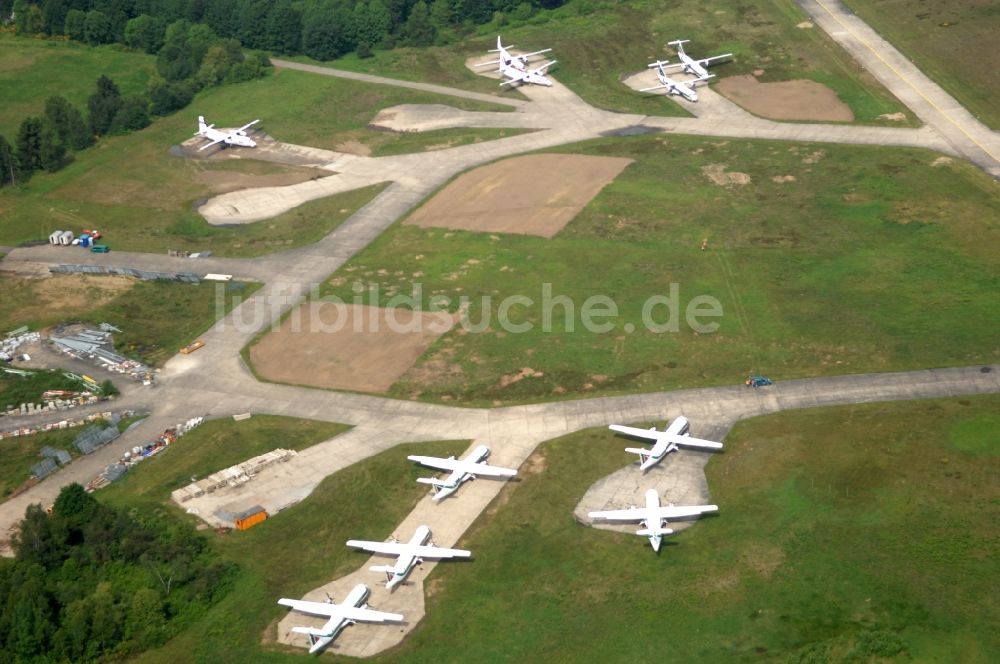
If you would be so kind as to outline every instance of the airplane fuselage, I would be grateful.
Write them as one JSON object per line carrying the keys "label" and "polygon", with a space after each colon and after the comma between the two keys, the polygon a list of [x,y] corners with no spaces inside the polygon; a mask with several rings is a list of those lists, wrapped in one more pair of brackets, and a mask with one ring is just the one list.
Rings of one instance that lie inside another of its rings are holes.
{"label": "airplane fuselage", "polygon": [[[421,562],[420,558],[411,554],[403,554],[398,557],[392,571],[386,584],[386,588],[391,590],[399,584],[403,583],[415,566]],[[431,532],[428,526],[422,524],[416,530],[408,544],[418,546],[425,544],[430,537]]]}
{"label": "airplane fuselage", "polygon": [[[332,618],[319,630],[322,634],[307,633],[310,643],[309,653],[313,654],[323,649],[337,637],[344,628],[353,623],[350,619],[339,617]],[[357,607],[362,605],[370,594],[369,588],[363,584],[358,584],[351,591],[342,603],[342,605]]]}

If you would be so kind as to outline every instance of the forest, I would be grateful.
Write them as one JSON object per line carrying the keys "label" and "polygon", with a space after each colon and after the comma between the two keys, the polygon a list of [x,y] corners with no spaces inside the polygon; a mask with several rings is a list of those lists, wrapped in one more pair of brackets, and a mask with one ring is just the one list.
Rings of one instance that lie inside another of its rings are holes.
{"label": "forest", "polygon": [[28,508],[18,536],[14,539],[15,560],[0,562],[0,662],[83,662],[128,656],[160,645],[226,593],[235,574],[235,566],[222,560],[190,526],[162,514],[120,510],[101,504],[78,484],[65,486],[49,512],[36,504]]}

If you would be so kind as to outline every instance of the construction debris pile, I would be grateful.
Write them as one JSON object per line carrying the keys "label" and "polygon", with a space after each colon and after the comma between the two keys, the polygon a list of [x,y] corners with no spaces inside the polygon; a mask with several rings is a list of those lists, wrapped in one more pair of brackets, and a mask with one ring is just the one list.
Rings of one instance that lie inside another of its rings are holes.
{"label": "construction debris pile", "polygon": [[40,341],[41,335],[37,332],[29,332],[27,327],[23,326],[6,334],[4,339],[0,340],[0,361],[11,362],[17,355],[17,349],[23,344]]}
{"label": "construction debris pile", "polygon": [[227,468],[172,492],[171,498],[179,504],[226,487],[236,487],[250,481],[263,469],[273,464],[287,461],[297,454],[297,451],[279,448],[255,457],[234,466]]}
{"label": "construction debris pile", "polygon": [[23,426],[9,431],[0,431],[0,439],[17,437],[80,426],[100,420],[110,421],[114,418],[127,418],[135,416],[135,412],[131,410],[126,410],[117,415],[109,411],[88,414],[77,419],[55,421],[33,426]]}
{"label": "construction debris pile", "polygon": [[[17,407],[13,407],[4,412],[0,416],[8,416],[31,415],[38,413],[61,411],[106,400],[110,398],[95,393],[63,390],[47,390],[41,394],[42,403],[22,403]],[[66,374],[72,378],[75,374]],[[0,433],[0,438],[4,437]]]}
{"label": "construction debris pile", "polygon": [[134,379],[146,382],[152,380],[152,369],[137,361],[129,359],[114,352],[111,331],[118,329],[106,324],[102,324],[102,329],[97,330],[85,328],[69,336],[61,337],[52,336],[51,340],[56,348],[70,356],[78,359],[87,360],[110,371],[128,376]]}
{"label": "construction debris pile", "polygon": [[88,492],[92,492],[107,485],[123,476],[130,469],[142,461],[161,452],[183,435],[205,422],[203,417],[195,417],[167,429],[151,442],[142,446],[135,446],[130,450],[125,452],[118,461],[110,465],[99,475],[88,483],[85,488]]}

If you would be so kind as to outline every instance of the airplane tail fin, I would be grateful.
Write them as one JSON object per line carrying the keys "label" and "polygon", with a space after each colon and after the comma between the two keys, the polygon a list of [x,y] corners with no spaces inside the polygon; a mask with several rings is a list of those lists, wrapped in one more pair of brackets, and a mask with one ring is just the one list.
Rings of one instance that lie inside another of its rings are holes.
{"label": "airplane tail fin", "polygon": [[668,45],[676,46],[679,53],[684,53],[683,44],[687,43],[691,40],[676,40],[674,41],[668,42]]}
{"label": "airplane tail fin", "polygon": [[708,85],[709,79],[716,77],[714,74],[707,74],[707,75],[690,82],[691,87],[694,88],[701,85]]}
{"label": "airplane tail fin", "polygon": [[207,131],[208,127],[206,124],[204,116],[198,116],[198,134],[203,134]]}

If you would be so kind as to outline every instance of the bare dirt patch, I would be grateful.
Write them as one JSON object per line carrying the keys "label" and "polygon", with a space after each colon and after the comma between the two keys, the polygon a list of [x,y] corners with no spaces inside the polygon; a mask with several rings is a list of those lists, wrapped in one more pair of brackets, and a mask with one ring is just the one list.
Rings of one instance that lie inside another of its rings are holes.
{"label": "bare dirt patch", "polygon": [[751,182],[751,178],[748,174],[740,172],[726,172],[726,165],[716,163],[702,167],[702,173],[717,185],[726,187],[743,186]]}
{"label": "bare dirt patch", "polygon": [[843,103],[832,89],[815,81],[802,80],[762,83],[752,75],[725,77],[714,87],[718,92],[752,113],[765,118],[778,120],[854,121],[854,116],[849,106]]}
{"label": "bare dirt patch", "polygon": [[455,323],[450,314],[415,312],[407,310],[336,304],[332,302],[311,302],[294,311],[278,329],[264,336],[250,351],[250,358],[258,375],[273,381],[326,388],[373,392],[384,391],[397,381],[425,350]]}
{"label": "bare dirt patch", "polygon": [[197,177],[200,182],[208,186],[213,194],[220,194],[250,188],[292,185],[330,175],[330,172],[310,169],[296,169],[288,172],[262,175],[255,175],[229,171],[201,171]]}
{"label": "bare dirt patch", "polygon": [[902,112],[895,112],[893,113],[887,113],[877,116],[877,119],[880,119],[892,121],[906,121],[906,114]]}
{"label": "bare dirt patch", "polygon": [[771,180],[776,183],[783,183],[794,182],[797,178],[793,175],[781,175],[777,176],[772,176]]}
{"label": "bare dirt patch", "polygon": [[624,158],[553,154],[542,154],[509,159],[476,169],[457,178],[405,222],[411,225],[490,232],[502,232],[534,235],[549,238],[559,232],[600,190],[614,179],[632,160]]}
{"label": "bare dirt patch", "polygon": [[362,156],[370,156],[372,151],[370,147],[358,141],[350,140],[336,146],[336,150],[340,152]]}

